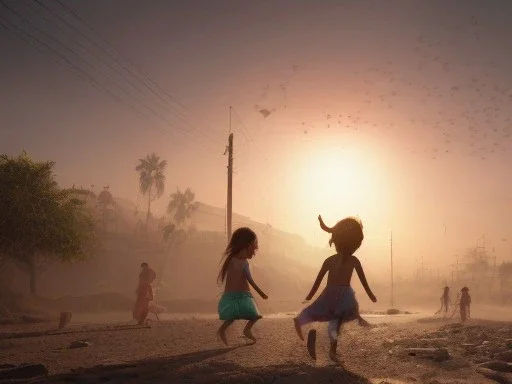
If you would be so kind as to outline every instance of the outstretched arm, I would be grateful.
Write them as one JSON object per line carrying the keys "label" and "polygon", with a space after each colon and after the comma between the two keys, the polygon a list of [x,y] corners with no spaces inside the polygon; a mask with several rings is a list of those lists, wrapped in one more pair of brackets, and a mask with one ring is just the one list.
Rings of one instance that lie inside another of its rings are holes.
{"label": "outstretched arm", "polygon": [[251,274],[249,266],[249,264],[246,260],[244,267],[244,271],[246,278],[249,283],[255,290],[263,299],[267,299],[268,297],[258,286],[254,281]]}
{"label": "outstretched arm", "polygon": [[356,258],[355,268],[359,278],[369,298],[374,302],[378,301],[377,300],[375,296],[371,290],[366,279],[362,266],[359,260]]}
{"label": "outstretched arm", "polygon": [[310,300],[314,296],[318,289],[323,279],[329,268],[328,267],[328,262],[329,258],[325,260],[322,266],[312,287],[310,292],[306,298],[306,300]]}

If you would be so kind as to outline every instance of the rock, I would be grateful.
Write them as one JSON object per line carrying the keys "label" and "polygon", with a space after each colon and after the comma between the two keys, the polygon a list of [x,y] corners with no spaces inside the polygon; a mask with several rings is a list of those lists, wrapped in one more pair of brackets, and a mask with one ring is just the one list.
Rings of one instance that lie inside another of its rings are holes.
{"label": "rock", "polygon": [[425,338],[419,339],[419,342],[423,345],[437,347],[441,347],[447,344],[449,338],[443,337],[440,338]]}
{"label": "rock", "polygon": [[512,375],[505,373],[496,372],[496,371],[487,368],[479,367],[475,370],[482,375],[487,378],[495,381],[501,384],[512,384]]}
{"label": "rock", "polygon": [[48,372],[47,368],[41,364],[31,364],[29,365],[24,365],[7,368],[0,370],[0,380],[14,380],[27,379],[34,378],[42,376],[47,376]]}
{"label": "rock", "polygon": [[495,359],[498,360],[508,362],[512,362],[512,350],[504,352],[495,355]]}
{"label": "rock", "polygon": [[386,312],[387,315],[396,315],[400,313],[401,312],[397,309],[388,309]]}
{"label": "rock", "polygon": [[492,360],[494,361],[488,361],[477,365],[479,366],[479,367],[491,369],[495,371],[502,372],[507,372],[512,373],[512,363],[508,363],[503,361]]}
{"label": "rock", "polygon": [[90,342],[83,340],[79,340],[71,343],[68,347],[69,348],[81,348],[90,346],[91,344]]}
{"label": "rock", "polygon": [[449,351],[445,348],[407,348],[406,351],[409,356],[414,356],[431,358],[435,361],[439,362],[447,360],[450,358]]}

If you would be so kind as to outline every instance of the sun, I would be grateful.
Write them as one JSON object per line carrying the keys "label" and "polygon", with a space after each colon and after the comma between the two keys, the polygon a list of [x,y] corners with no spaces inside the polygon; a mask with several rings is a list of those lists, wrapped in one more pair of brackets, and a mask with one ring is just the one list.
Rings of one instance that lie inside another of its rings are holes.
{"label": "sun", "polygon": [[342,148],[332,145],[320,148],[307,154],[303,154],[302,168],[298,173],[300,189],[299,198],[304,211],[308,211],[308,215],[315,211],[332,220],[337,220],[342,217],[351,215],[356,216],[364,215],[368,219],[374,219],[368,216],[377,202],[379,193],[379,180],[378,173],[372,168],[368,159],[369,155],[363,153],[356,148]]}

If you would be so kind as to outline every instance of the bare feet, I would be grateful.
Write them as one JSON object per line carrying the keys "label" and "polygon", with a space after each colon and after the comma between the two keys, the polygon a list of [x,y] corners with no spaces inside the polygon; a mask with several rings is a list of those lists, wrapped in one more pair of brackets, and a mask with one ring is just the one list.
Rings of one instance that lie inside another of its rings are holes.
{"label": "bare feet", "polygon": [[301,327],[299,323],[297,318],[292,319],[294,320],[295,329],[297,333],[297,334],[302,341],[304,341],[304,338],[302,332]]}
{"label": "bare feet", "polygon": [[227,346],[228,344],[225,333],[225,329],[219,329],[217,333],[217,337],[220,338],[223,343]]}
{"label": "bare feet", "polygon": [[338,364],[340,363],[340,361],[336,353],[337,347],[337,342],[331,342],[329,353],[330,360]]}
{"label": "bare feet", "polygon": [[256,339],[252,333],[252,328],[257,321],[261,319],[261,316],[259,316],[259,317],[253,320],[248,321],[243,331],[243,335],[254,342],[256,342]]}
{"label": "bare feet", "polygon": [[316,339],[317,333],[315,329],[309,331],[308,335],[307,344],[307,349],[310,356],[315,360],[316,360]]}
{"label": "bare feet", "polygon": [[217,331],[217,337],[220,338],[225,345],[229,345],[228,344],[225,333],[227,329],[233,322],[233,320],[226,320]]}
{"label": "bare feet", "polygon": [[371,327],[370,323],[366,321],[366,320],[361,317],[359,317],[358,320],[360,326],[367,327]]}
{"label": "bare feet", "polygon": [[253,341],[254,342],[258,341],[257,340],[252,333],[251,329],[244,329],[243,333],[245,337]]}

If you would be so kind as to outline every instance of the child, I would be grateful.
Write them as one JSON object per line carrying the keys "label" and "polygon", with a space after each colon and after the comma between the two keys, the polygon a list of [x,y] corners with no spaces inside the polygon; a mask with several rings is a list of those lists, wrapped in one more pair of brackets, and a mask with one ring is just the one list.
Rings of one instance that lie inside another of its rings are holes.
{"label": "child", "polygon": [[[353,254],[360,246],[364,237],[361,222],[354,218],[346,218],[340,221],[332,228],[327,227],[323,222],[321,216],[317,216],[321,227],[325,231],[332,234],[329,244],[335,243],[337,254],[331,256],[325,260],[311,290],[306,299],[310,300],[315,294],[321,283],[325,274],[328,273],[327,286],[318,298],[309,306],[302,311],[294,320],[296,332],[302,341],[303,339],[301,326],[316,321],[328,321],[328,332],[330,340],[330,359],[338,363],[336,355],[337,339],[342,323],[358,319],[361,321],[358,304],[353,290],[350,285],[352,274],[355,269],[364,288],[369,297],[374,302],[378,301],[368,286],[361,263]],[[307,345],[310,356],[316,360],[316,330],[310,330]]]}
{"label": "child", "polygon": [[256,306],[252,295],[249,288],[249,283],[263,299],[268,299],[267,295],[265,295],[254,281],[250,272],[248,260],[252,258],[258,248],[258,243],[256,235],[251,229],[243,227],[238,229],[233,233],[230,241],[224,253],[225,260],[223,264],[218,278],[221,282],[225,282],[225,289],[218,306],[219,319],[224,321],[217,333],[221,340],[227,345],[225,332],[234,320],[248,320],[243,332],[244,336],[256,342],[256,338],[252,334],[251,330],[256,321],[262,318]]}
{"label": "child", "polygon": [[441,308],[435,313],[437,314],[441,313],[443,310],[444,307],[445,315],[444,315],[446,318],[448,311],[450,304],[451,306],[451,301],[449,291],[449,287],[445,285],[443,293],[440,299],[441,303]]}
{"label": "child", "polygon": [[463,287],[461,290],[460,306],[460,310],[461,320],[463,322],[470,318],[470,313],[471,297],[469,294],[469,290],[467,287]]}

